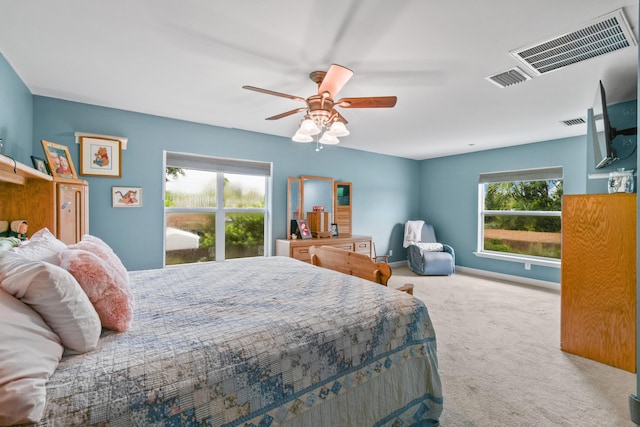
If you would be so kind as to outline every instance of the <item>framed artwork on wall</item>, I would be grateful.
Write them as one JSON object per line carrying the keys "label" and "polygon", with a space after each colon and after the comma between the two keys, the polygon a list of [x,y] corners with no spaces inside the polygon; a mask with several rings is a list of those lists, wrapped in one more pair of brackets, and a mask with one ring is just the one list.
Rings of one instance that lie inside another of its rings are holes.
{"label": "framed artwork on wall", "polygon": [[77,176],[68,147],[63,145],[43,140],[41,140],[51,174],[56,177],[77,179]]}
{"label": "framed artwork on wall", "polygon": [[49,170],[46,160],[35,156],[31,156],[32,161],[34,166],[34,168],[43,173],[51,176],[51,172]]}
{"label": "framed artwork on wall", "polygon": [[80,174],[87,176],[110,177],[121,177],[121,156],[122,152],[120,140],[97,137],[82,136],[79,141],[80,147]]}
{"label": "framed artwork on wall", "polygon": [[142,207],[142,187],[112,187],[112,207]]}

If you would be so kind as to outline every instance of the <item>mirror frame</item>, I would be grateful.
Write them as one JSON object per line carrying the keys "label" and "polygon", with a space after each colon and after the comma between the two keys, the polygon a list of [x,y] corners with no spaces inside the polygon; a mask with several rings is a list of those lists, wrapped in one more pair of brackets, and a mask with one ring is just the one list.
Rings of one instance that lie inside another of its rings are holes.
{"label": "mirror frame", "polygon": [[331,213],[332,218],[335,216],[333,212],[335,203],[334,184],[334,179],[329,177],[309,176],[302,175],[298,178],[292,177],[288,177],[287,188],[287,239],[291,239],[291,224],[293,208],[291,201],[292,201],[291,192],[293,182],[298,182],[298,195],[299,205],[301,212],[299,212],[301,218],[306,218],[306,214],[304,211],[304,185],[305,181],[326,181],[329,185],[329,200],[332,202],[327,207]]}

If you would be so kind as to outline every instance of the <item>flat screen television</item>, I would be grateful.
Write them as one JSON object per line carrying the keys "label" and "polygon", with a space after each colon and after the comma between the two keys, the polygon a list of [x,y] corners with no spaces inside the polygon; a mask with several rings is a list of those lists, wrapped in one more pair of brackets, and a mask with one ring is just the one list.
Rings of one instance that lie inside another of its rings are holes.
{"label": "flat screen television", "polygon": [[608,115],[607,110],[606,96],[602,81],[599,82],[592,108],[592,133],[591,135],[594,154],[595,166],[596,170],[607,166],[617,159],[616,151],[611,144],[614,137]]}

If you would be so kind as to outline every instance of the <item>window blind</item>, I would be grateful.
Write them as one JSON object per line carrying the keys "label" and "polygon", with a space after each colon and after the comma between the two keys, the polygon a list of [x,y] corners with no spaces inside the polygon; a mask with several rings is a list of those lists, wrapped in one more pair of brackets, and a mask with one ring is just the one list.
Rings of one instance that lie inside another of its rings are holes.
{"label": "window blind", "polygon": [[217,172],[252,175],[271,177],[272,173],[272,163],[247,160],[216,157],[187,153],[172,152],[166,151],[166,167],[172,167]]}
{"label": "window blind", "polygon": [[479,184],[488,183],[510,182],[521,181],[541,181],[562,179],[562,166],[553,167],[530,169],[497,172],[483,173],[479,174]]}

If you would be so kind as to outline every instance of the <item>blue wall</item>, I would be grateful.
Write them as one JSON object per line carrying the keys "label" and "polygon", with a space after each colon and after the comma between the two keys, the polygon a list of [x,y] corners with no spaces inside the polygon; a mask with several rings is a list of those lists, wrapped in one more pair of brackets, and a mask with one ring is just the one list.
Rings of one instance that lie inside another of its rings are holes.
{"label": "blue wall", "polygon": [[33,127],[33,98],[30,92],[2,55],[0,55],[0,136],[3,146],[0,152],[5,155],[9,156],[20,162],[31,165],[31,146]]}
{"label": "blue wall", "polygon": [[421,162],[420,178],[421,182],[420,211],[423,218],[434,224],[440,241],[451,244],[456,250],[457,264],[467,267],[555,282],[560,282],[560,270],[556,268],[532,265],[530,270],[524,270],[524,264],[478,257],[473,254],[477,249],[478,221],[478,178],[480,173],[555,166],[563,166],[563,187],[565,194],[577,194],[585,192],[586,184],[585,176],[586,166],[586,136],[549,141],[428,160]]}
{"label": "blue wall", "polygon": [[[273,238],[284,238],[286,234],[286,193],[288,176],[310,175],[332,177],[336,180],[353,182],[354,193],[353,208],[353,233],[372,235],[380,251],[387,251],[391,243],[389,237],[394,226],[417,214],[418,206],[414,193],[405,191],[417,182],[419,166],[417,161],[336,147],[326,147],[318,153],[311,144],[294,144],[290,139],[205,125],[38,96],[34,96],[34,125],[32,149],[38,156],[43,156],[42,139],[68,146],[77,170],[79,163],[79,149],[74,136],[75,131],[128,137],[128,148],[122,154],[122,178],[80,177],[89,181],[90,195],[90,232],[110,244],[130,270],[162,267],[163,211],[162,186],[164,178],[163,161],[163,150],[273,162]],[[134,209],[111,208],[111,186],[135,186],[143,188],[143,207]],[[401,236],[390,249],[400,250],[402,242]]]}
{"label": "blue wall", "polygon": [[[130,270],[162,267],[163,210],[162,187],[164,176],[162,164],[164,150],[273,162],[273,238],[284,238],[286,233],[286,199],[287,177],[305,175],[324,176],[353,183],[353,233],[373,236],[379,253],[393,252],[392,262],[406,260],[406,251],[402,246],[405,220],[422,218],[434,224],[440,240],[456,247],[457,265],[559,283],[559,269],[535,266],[526,271],[522,264],[476,257],[478,190],[478,174],[485,172],[563,165],[565,193],[586,193],[590,168],[586,136],[577,137],[420,161],[380,155],[333,146],[316,153],[310,144],[298,144],[284,138],[199,124],[108,108],[31,95],[17,74],[0,54],[0,136],[6,138],[9,149],[2,152],[30,165],[30,155],[44,156],[40,140],[45,139],[68,146],[77,170],[79,149],[74,136],[75,131],[128,137],[128,149],[123,152],[123,178],[80,177],[90,182],[90,232],[109,243]],[[143,208],[114,210],[111,205],[111,186],[138,186],[143,188]]]}

